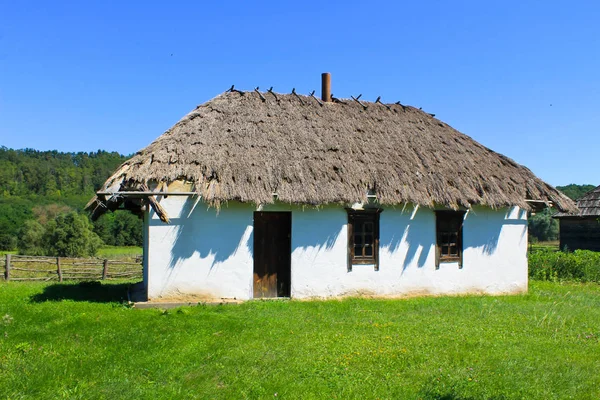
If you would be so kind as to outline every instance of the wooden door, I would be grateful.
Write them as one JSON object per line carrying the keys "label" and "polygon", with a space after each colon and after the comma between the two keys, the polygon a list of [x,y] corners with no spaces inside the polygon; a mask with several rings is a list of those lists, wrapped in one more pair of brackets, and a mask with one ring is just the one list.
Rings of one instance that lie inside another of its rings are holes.
{"label": "wooden door", "polygon": [[254,298],[290,297],[291,258],[291,212],[254,212],[254,243]]}

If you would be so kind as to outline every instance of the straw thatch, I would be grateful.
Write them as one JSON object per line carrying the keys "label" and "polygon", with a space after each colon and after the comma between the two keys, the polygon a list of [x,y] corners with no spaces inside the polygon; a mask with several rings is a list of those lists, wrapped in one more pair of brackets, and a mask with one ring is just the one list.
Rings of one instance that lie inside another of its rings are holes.
{"label": "straw thatch", "polygon": [[600,216],[600,186],[598,186],[581,197],[576,203],[578,210],[572,213],[567,213],[563,212],[555,214],[555,218],[568,217],[596,217]]}
{"label": "straw thatch", "polygon": [[[455,208],[480,204],[495,208],[513,205],[529,209],[528,199],[552,202],[561,210],[574,210],[574,204],[564,195],[535,176],[530,170],[487,148],[423,111],[405,105],[347,101],[321,104],[313,97],[251,92],[226,92],[199,106],[152,143],[123,164],[106,182],[100,192],[140,190],[141,183],[153,187],[178,181],[190,182],[194,191],[210,204],[233,200],[258,203],[284,202],[310,204],[365,202],[368,190],[374,191],[379,203],[385,205],[411,203],[432,207],[438,205]],[[107,203],[107,197],[100,194],[95,204],[97,209],[103,210]]]}

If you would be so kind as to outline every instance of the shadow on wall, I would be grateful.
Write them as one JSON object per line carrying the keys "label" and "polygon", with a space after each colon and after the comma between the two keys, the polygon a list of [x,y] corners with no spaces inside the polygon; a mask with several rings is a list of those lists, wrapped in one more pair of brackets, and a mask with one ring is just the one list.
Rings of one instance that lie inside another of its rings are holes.
{"label": "shadow on wall", "polygon": [[343,209],[339,207],[328,207],[319,210],[315,209],[292,209],[292,253],[298,249],[306,250],[312,248],[318,251],[327,251],[332,249],[336,243],[340,234],[347,224],[347,212]]}
{"label": "shadow on wall", "polygon": [[[435,214],[431,209],[418,207],[407,208],[398,213],[388,209],[382,215],[382,223],[387,216],[381,232],[381,246],[387,248],[390,253],[401,251],[403,242],[406,247],[402,268],[402,274],[411,266],[419,268],[425,267],[429,257],[434,257],[436,238],[435,230],[436,226]],[[471,248],[477,248],[485,254],[490,255],[496,251],[503,226],[510,225],[524,226],[527,222],[519,218],[519,214],[514,214],[511,209],[493,211],[485,208],[475,208],[466,213],[463,230],[463,243],[464,249]],[[525,228],[521,234],[525,235]]]}
{"label": "shadow on wall", "polygon": [[405,227],[402,237],[402,241],[407,243],[408,249],[404,259],[402,273],[404,273],[409,266],[415,263],[418,268],[425,267],[427,259],[435,241],[435,218],[430,209],[417,206],[407,210],[402,213]]}
{"label": "shadow on wall", "polygon": [[402,274],[412,264],[416,262],[417,268],[423,268],[426,264],[427,259],[431,250],[434,237],[431,226],[425,226],[422,224],[412,224],[405,227],[404,239],[409,247],[403,263]]}
{"label": "shadow on wall", "polygon": [[[223,206],[219,212],[214,208],[209,208],[202,202],[198,203],[194,209],[195,199],[188,198],[185,202],[179,217],[171,219],[172,228],[176,230],[174,244],[171,250],[171,256],[169,268],[174,268],[178,263],[190,258],[197,252],[200,258],[212,258],[211,269],[217,264],[228,259],[242,246],[247,246],[252,252],[252,236],[245,233],[252,227],[252,207]],[[163,224],[159,220],[156,224]]]}
{"label": "shadow on wall", "polygon": [[392,208],[385,209],[381,215],[380,224],[380,247],[392,254],[393,259],[402,263],[402,275],[410,265],[416,265],[419,269],[425,267],[430,252],[434,237],[435,222],[431,210],[417,206],[413,207],[408,205],[400,209]]}
{"label": "shadow on wall", "polygon": [[[464,248],[480,248],[483,253],[487,255],[492,255],[497,250],[501,232],[504,226],[513,225],[521,226],[525,228],[527,225],[527,220],[518,219],[518,216],[513,216],[510,208],[506,210],[494,210],[474,208],[466,214],[463,230],[463,242]],[[524,228],[521,234],[521,240],[526,234],[527,230]]]}

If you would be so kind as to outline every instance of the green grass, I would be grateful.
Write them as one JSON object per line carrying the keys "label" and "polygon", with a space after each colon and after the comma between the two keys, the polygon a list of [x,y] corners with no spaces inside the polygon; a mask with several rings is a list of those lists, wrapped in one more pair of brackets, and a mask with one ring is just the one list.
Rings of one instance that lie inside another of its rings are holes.
{"label": "green grass", "polygon": [[108,258],[112,259],[119,258],[129,258],[143,255],[143,250],[141,247],[131,246],[103,246],[98,252],[97,257],[102,258]]}
{"label": "green grass", "polygon": [[560,250],[559,245],[559,241],[547,241],[543,242],[540,242],[530,243],[529,247],[529,251],[532,252],[543,250],[552,251],[558,251]]}
{"label": "green grass", "polygon": [[48,285],[0,282],[0,393],[11,399],[65,398],[74,399],[272,398],[405,399],[600,399],[600,285],[533,282],[528,295],[498,297],[476,296],[386,300],[348,299],[341,301],[254,301],[236,305],[186,307],[173,310],[135,310],[122,303],[127,283]]}
{"label": "green grass", "polygon": [[[139,256],[141,257],[143,253],[142,247],[132,246],[103,246],[98,252],[96,257],[103,258],[115,259],[128,258],[133,258]],[[7,254],[16,254],[19,252],[15,251],[0,251],[0,256],[3,256]]]}

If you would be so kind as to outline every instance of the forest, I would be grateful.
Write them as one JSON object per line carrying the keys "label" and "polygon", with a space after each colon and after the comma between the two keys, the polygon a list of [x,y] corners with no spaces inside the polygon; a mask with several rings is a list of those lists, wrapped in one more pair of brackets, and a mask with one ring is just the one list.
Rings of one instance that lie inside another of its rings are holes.
{"label": "forest", "polygon": [[45,253],[49,255],[56,251],[56,243],[49,249],[49,244],[57,237],[63,236],[70,230],[77,229],[69,235],[88,237],[90,231],[87,249],[80,251],[78,255],[92,255],[101,244],[121,246],[140,246],[142,239],[142,221],[131,213],[120,211],[106,214],[92,224],[83,208],[114,170],[131,156],[107,151],[69,153],[54,151],[40,151],[32,149],[15,150],[0,146],[0,250],[20,250],[25,253],[34,254]]}
{"label": "forest", "polygon": [[[136,216],[123,210],[105,214],[92,224],[83,209],[87,202],[116,168],[131,156],[100,150],[96,152],[79,152],[75,153],[27,149],[15,150],[0,146],[0,250],[17,250],[29,254],[66,255],[93,255],[100,245],[125,246],[140,246],[142,241],[142,221]],[[556,240],[558,236],[558,222],[551,217],[555,210],[548,209],[530,216],[530,239],[534,241]],[[596,186],[571,184],[556,187],[573,199],[577,199]],[[75,251],[59,240],[67,236],[80,238],[82,242]]]}

